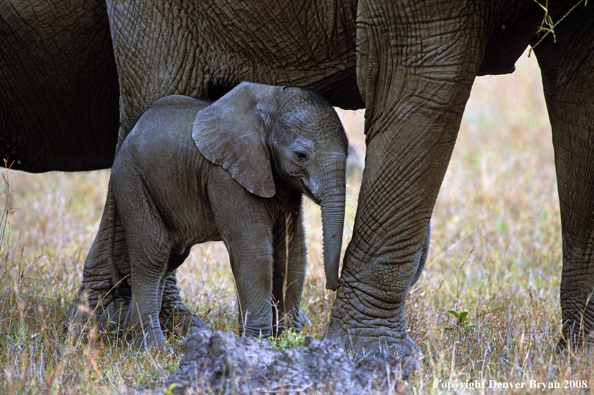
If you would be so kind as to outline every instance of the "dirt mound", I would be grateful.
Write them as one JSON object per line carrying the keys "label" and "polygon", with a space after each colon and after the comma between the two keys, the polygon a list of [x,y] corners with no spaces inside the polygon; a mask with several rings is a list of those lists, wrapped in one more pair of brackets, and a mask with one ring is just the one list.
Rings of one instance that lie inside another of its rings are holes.
{"label": "dirt mound", "polygon": [[326,340],[319,341],[310,336],[305,338],[304,348],[287,349],[281,352],[272,349],[268,340],[243,337],[237,339],[233,333],[213,332],[208,329],[200,329],[188,334],[184,343],[185,353],[180,362],[178,370],[167,379],[166,388],[176,384],[172,393],[179,394],[212,393],[221,394],[261,394],[281,392],[285,394],[303,393],[308,394],[398,394],[404,392],[410,368],[394,355],[387,353],[371,356],[350,357],[340,344]]}

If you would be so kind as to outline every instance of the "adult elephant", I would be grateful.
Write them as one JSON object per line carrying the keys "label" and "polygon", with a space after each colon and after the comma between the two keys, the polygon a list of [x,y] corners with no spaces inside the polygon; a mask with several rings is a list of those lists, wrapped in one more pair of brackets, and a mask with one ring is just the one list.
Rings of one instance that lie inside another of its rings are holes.
{"label": "adult elephant", "polygon": [[[353,235],[347,250],[327,336],[341,339],[357,350],[386,344],[407,355],[416,348],[407,334],[403,314],[407,292],[422,270],[430,217],[452,151],[471,86],[477,75],[511,73],[516,60],[529,44],[534,44],[545,12],[533,0],[473,1],[468,0],[384,1],[377,0],[308,2],[282,1],[275,2],[203,1],[161,1],[155,2],[106,2],[120,86],[120,139],[124,137],[138,115],[150,102],[164,95],[176,93],[205,98],[217,98],[243,80],[264,83],[308,86],[324,95],[332,104],[348,108],[366,107],[367,158]],[[594,306],[591,298],[594,286],[594,77],[594,8],[590,5],[571,13],[556,29],[556,44],[551,35],[534,49],[542,71],[546,99],[552,124],[561,208],[564,259],[561,298],[564,337],[561,342],[593,342]],[[104,221],[86,262],[83,282],[92,300],[108,291],[110,283],[103,275],[105,267]],[[551,2],[548,12],[555,22],[568,12],[573,2]],[[164,310],[181,306],[176,288],[171,286],[171,301],[164,300]],[[106,299],[107,310],[116,305],[115,299]]]}
{"label": "adult elephant", "polygon": [[118,129],[118,110],[119,88],[105,3],[97,1],[73,0],[56,2],[0,0],[0,165],[30,172],[42,172],[50,170],[77,171],[110,167],[113,160]]}

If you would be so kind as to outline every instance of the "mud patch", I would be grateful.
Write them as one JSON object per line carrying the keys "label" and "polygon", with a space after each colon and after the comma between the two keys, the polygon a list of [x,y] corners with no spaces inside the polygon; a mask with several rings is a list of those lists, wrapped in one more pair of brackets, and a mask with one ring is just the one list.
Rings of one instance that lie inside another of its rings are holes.
{"label": "mud patch", "polygon": [[237,339],[233,333],[200,329],[188,334],[184,342],[185,353],[180,362],[178,370],[167,379],[165,388],[170,388],[174,384],[178,384],[173,389],[173,394],[195,394],[199,393],[232,394],[257,394],[276,393],[293,394],[297,393],[310,394],[318,393],[329,394],[401,394],[406,390],[410,367],[388,352],[373,356],[350,357],[340,344],[326,340],[319,341],[310,336],[305,339],[304,348],[287,349],[281,352],[272,349],[268,340],[242,337]]}

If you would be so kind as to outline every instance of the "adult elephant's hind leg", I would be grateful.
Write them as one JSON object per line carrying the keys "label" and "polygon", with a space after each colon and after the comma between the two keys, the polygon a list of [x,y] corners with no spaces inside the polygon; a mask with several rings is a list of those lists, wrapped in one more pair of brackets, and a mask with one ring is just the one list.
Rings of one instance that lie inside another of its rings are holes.
{"label": "adult elephant's hind leg", "polygon": [[552,128],[561,216],[563,244],[563,269],[560,293],[563,325],[563,337],[559,343],[561,349],[570,343],[574,346],[594,345],[594,150],[594,10],[590,7],[581,7],[579,11],[571,13],[555,43],[551,37],[538,45],[535,50],[542,72],[544,89]]}
{"label": "adult elephant's hind leg", "polygon": [[190,253],[190,248],[179,255],[173,255],[169,258],[168,269],[169,273],[163,285],[160,315],[160,320],[163,327],[172,333],[181,331],[181,335],[185,335],[191,328],[200,328],[204,327],[204,323],[198,316],[194,315],[188,307],[182,302],[179,289],[177,285],[176,271],[175,269],[183,263]]}
{"label": "adult elephant's hind leg", "polygon": [[[121,329],[128,311],[130,299],[128,283],[126,279],[117,290],[113,284],[110,267],[108,260],[108,240],[110,236],[109,227],[108,211],[106,206],[101,219],[98,231],[84,263],[82,283],[76,296],[66,315],[65,324],[71,330],[83,329],[88,323],[96,323],[100,329],[118,333]],[[116,230],[114,248],[114,254],[115,260],[123,277],[129,275],[129,264],[127,247],[121,222],[118,217],[116,225]]]}

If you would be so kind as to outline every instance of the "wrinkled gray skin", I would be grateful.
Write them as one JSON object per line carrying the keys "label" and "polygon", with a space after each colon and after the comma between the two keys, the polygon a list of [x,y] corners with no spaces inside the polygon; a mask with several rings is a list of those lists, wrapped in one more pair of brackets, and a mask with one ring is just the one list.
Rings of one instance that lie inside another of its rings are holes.
{"label": "wrinkled gray skin", "polygon": [[[341,339],[356,349],[376,347],[380,342],[406,354],[416,349],[405,328],[404,307],[409,286],[419,272],[430,218],[455,142],[461,119],[474,80],[478,75],[511,73],[515,62],[528,45],[533,45],[545,12],[532,0],[472,1],[463,0],[385,1],[380,0],[303,2],[289,0],[276,2],[200,1],[157,1],[151,2],[123,1],[106,3],[120,85],[120,141],[146,105],[160,97],[176,93],[214,100],[242,81],[307,86],[322,94],[332,104],[347,108],[366,108],[367,155],[353,236],[346,252],[327,337]],[[541,68],[546,101],[551,122],[561,208],[563,244],[563,269],[560,294],[563,325],[562,347],[568,341],[580,345],[594,329],[594,199],[594,28],[594,6],[579,7],[556,27],[556,44],[550,34],[534,51]],[[91,300],[106,288],[105,221],[86,262],[83,283],[92,288]],[[189,318],[170,275],[161,311],[175,311]],[[549,1],[549,15],[558,22],[575,2]],[[108,40],[105,27],[97,18],[97,32]]]}
{"label": "wrinkled gray skin", "polygon": [[286,88],[250,83],[242,83],[212,105],[205,101],[177,95],[160,98],[146,110],[124,141],[113,164],[109,187],[111,233],[115,236],[116,217],[120,217],[128,248],[130,279],[125,280],[114,261],[114,284],[127,281],[125,288],[131,288],[132,307],[125,319],[124,329],[147,334],[137,337],[140,344],[161,349],[166,343],[159,320],[163,288],[168,277],[185,260],[193,244],[223,240],[228,250],[238,292],[240,333],[250,336],[271,336],[273,323],[289,318],[287,324],[298,331],[308,320],[299,308],[306,272],[306,250],[301,208],[302,192],[321,205],[327,287],[336,290],[344,219],[347,138],[336,112],[323,98],[312,91],[300,88]]}
{"label": "wrinkled gray skin", "polygon": [[42,172],[50,170],[76,171],[111,167],[117,139],[119,87],[107,15],[104,2],[80,0],[56,1],[18,1],[0,0],[0,166],[6,157],[8,167],[29,172]]}

